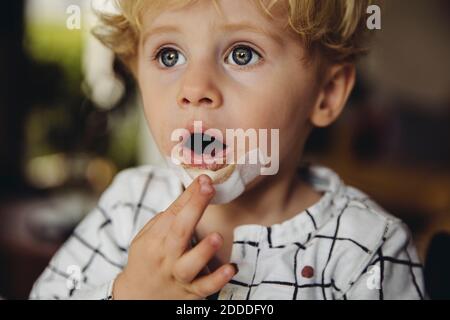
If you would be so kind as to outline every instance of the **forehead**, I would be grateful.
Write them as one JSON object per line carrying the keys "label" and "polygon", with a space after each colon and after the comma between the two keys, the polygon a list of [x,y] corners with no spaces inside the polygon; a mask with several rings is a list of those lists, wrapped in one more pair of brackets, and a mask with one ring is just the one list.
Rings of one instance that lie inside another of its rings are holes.
{"label": "forehead", "polygon": [[189,29],[189,27],[207,26],[212,30],[221,27],[226,29],[226,31],[236,31],[240,29],[245,29],[248,31],[258,31],[277,38],[281,38],[289,33],[288,22],[288,8],[285,0],[279,0],[271,9],[265,9],[269,0],[183,0],[179,1],[175,0],[168,0],[163,7],[155,8],[148,4],[141,17],[142,21],[142,28],[144,33],[149,30],[160,31],[175,31],[170,29],[176,29],[176,25],[180,29]]}

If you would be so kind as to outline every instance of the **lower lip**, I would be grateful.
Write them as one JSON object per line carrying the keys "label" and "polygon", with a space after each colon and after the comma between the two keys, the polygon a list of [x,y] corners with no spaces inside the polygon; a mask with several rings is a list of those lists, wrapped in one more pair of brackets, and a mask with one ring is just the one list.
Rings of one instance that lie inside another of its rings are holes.
{"label": "lower lip", "polygon": [[182,148],[183,154],[183,166],[192,168],[203,169],[214,171],[216,171],[227,166],[226,160],[227,160],[228,149],[221,151],[213,157],[207,154],[200,155],[196,153],[192,150],[185,147]]}

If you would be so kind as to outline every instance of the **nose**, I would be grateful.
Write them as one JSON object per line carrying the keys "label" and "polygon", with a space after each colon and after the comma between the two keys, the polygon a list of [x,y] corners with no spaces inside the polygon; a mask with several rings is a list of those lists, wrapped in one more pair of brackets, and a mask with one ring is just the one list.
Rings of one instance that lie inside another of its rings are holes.
{"label": "nose", "polygon": [[199,107],[214,109],[221,107],[223,102],[222,94],[214,82],[214,75],[212,71],[199,66],[195,69],[187,70],[185,75],[177,98],[177,102],[180,108]]}

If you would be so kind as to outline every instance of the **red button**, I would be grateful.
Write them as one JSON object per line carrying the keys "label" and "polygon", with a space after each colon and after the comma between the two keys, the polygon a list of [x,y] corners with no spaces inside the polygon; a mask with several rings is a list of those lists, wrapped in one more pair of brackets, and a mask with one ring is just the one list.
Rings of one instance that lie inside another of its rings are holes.
{"label": "red button", "polygon": [[312,278],[314,275],[314,269],[310,266],[306,266],[302,269],[301,274],[304,278]]}

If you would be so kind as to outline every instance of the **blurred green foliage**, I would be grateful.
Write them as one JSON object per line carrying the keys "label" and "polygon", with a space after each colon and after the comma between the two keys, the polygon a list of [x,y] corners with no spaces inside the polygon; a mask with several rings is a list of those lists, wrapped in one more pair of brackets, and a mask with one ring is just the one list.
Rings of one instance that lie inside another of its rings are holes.
{"label": "blurred green foliage", "polygon": [[81,60],[83,48],[83,31],[78,29],[68,30],[64,24],[56,24],[33,22],[27,23],[25,46],[32,58],[38,62],[49,63],[56,63],[62,67],[65,75],[66,86],[69,90],[70,94],[76,95],[80,94],[80,85],[82,81],[82,71]]}
{"label": "blurred green foliage", "polygon": [[27,155],[28,159],[39,156],[62,152],[69,154],[84,153],[103,156],[112,160],[120,169],[135,165],[137,154],[138,119],[135,108],[127,110],[116,110],[106,111],[98,110],[88,97],[88,89],[84,85],[82,62],[84,43],[86,36],[83,30],[69,30],[64,23],[58,24],[45,23],[30,21],[26,27],[25,47],[34,64],[35,74],[39,80],[34,85],[36,93],[40,98],[33,102],[33,106],[27,118],[26,127]]}

